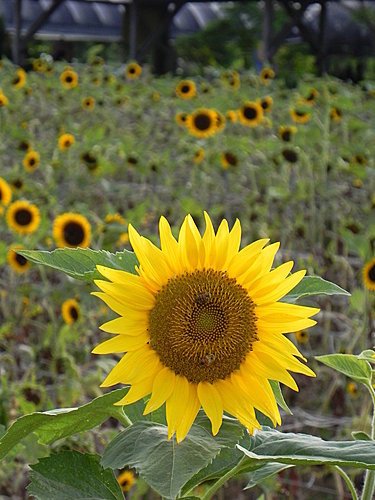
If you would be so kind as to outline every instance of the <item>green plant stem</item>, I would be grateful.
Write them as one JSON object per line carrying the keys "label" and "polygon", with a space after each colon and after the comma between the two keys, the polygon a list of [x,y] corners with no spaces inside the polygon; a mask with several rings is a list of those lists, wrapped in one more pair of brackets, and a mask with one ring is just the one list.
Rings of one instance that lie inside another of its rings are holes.
{"label": "green plant stem", "polygon": [[[361,500],[372,500],[374,496],[375,486],[375,470],[367,470],[366,472],[363,491],[362,490]],[[370,436],[372,440],[375,440],[375,392],[370,382],[367,386],[371,396],[373,404],[373,412],[371,428],[371,432]]]}
{"label": "green plant stem", "polygon": [[343,479],[345,482],[351,494],[353,500],[358,500],[358,496],[356,492],[354,484],[344,470],[340,467],[335,465],[333,468]]}
{"label": "green plant stem", "polygon": [[235,467],[234,467],[223,476],[215,482],[201,498],[201,500],[210,500],[217,491],[231,478],[237,474],[241,470],[242,466],[242,462],[244,461],[245,457],[243,457]]}

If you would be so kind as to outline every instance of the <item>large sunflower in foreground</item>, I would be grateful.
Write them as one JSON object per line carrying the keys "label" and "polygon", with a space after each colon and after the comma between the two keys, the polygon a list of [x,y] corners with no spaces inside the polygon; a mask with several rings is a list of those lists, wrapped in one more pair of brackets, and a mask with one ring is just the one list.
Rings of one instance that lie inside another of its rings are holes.
{"label": "large sunflower in foreground", "polygon": [[294,390],[299,390],[289,371],[315,376],[313,372],[297,359],[303,357],[292,342],[282,334],[308,328],[316,323],[308,318],[319,310],[278,301],[300,282],[306,271],[301,271],[289,275],[294,262],[287,262],[271,270],[279,244],[275,243],[266,247],[267,239],[259,240],[240,250],[241,228],[238,219],[230,232],[226,219],[221,222],[216,234],[209,216],[205,214],[206,228],[202,237],[190,216],[186,216],[176,241],[166,219],[160,218],[161,250],[129,225],[130,242],[139,261],[136,275],[98,265],[99,272],[109,281],[97,280],[96,284],[103,291],[93,293],[121,316],[102,325],[103,331],[118,334],[96,347],[93,352],[97,354],[126,353],[108,375],[101,386],[106,387],[119,383],[130,384],[131,388],[118,405],[130,404],[151,394],[143,413],[148,414],[166,403],[166,414],[169,438],[175,434],[178,442],[184,440],[201,406],[211,420],[213,435],[218,432],[222,422],[223,411],[233,415],[252,432],[260,426],[255,413],[255,408],[267,415],[275,425],[281,421],[275,398],[269,380],[281,381]]}
{"label": "large sunflower in foreground", "polygon": [[57,216],[53,223],[53,237],[58,247],[69,247],[73,248],[78,247],[84,248],[90,246],[91,236],[91,226],[86,217],[80,214],[69,212]]}

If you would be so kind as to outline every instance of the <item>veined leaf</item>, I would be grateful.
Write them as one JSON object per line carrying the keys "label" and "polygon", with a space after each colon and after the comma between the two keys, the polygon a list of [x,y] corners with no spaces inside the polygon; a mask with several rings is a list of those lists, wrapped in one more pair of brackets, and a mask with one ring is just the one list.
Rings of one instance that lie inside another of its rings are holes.
{"label": "veined leaf", "polygon": [[329,355],[323,355],[315,357],[317,360],[339,372],[353,379],[354,380],[367,385],[371,382],[372,371],[371,366],[365,359],[359,359],[358,356],[350,354],[331,354]]}
{"label": "veined leaf", "polygon": [[287,302],[294,302],[303,297],[318,295],[341,295],[350,296],[350,293],[345,290],[339,286],[320,277],[316,276],[305,276],[302,280],[293,290],[282,299],[282,301]]}

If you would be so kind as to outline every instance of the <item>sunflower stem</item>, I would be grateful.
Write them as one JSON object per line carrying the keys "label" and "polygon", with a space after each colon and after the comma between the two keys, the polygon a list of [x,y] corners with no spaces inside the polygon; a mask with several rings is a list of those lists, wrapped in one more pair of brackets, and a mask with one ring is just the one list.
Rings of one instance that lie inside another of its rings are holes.
{"label": "sunflower stem", "polygon": [[[372,500],[374,496],[375,486],[375,470],[367,470],[365,477],[364,485],[361,497],[361,500]],[[370,436],[372,440],[375,440],[375,392],[370,382],[366,385],[370,393],[372,399],[373,407],[373,412],[371,428],[371,434]]]}
{"label": "sunflower stem", "polygon": [[335,465],[333,468],[343,479],[345,482],[351,494],[353,500],[358,500],[358,496],[356,492],[354,484],[344,470],[340,467]]}
{"label": "sunflower stem", "polygon": [[242,463],[246,457],[242,457],[238,464],[229,471],[212,485],[201,498],[201,500],[210,500],[213,496],[227,481],[233,477],[239,472],[240,472],[242,467]]}

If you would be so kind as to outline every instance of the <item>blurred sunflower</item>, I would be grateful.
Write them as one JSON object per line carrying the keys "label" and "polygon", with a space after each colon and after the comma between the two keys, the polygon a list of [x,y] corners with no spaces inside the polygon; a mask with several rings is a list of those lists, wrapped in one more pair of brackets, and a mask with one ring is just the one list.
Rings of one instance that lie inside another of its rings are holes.
{"label": "blurred sunflower", "polygon": [[26,84],[26,73],[24,69],[22,68],[18,68],[14,77],[11,83],[13,88],[18,89],[19,89],[23,88]]}
{"label": "blurred sunflower", "polygon": [[198,138],[206,138],[211,136],[215,134],[217,130],[217,114],[214,110],[206,108],[199,108],[191,114],[187,116],[186,125],[191,135],[192,135]]}
{"label": "blurred sunflower", "polygon": [[0,177],[0,208],[6,206],[10,203],[12,196],[12,191],[9,184],[8,184],[6,180]]}
{"label": "blurred sunflower", "polygon": [[219,431],[224,411],[234,415],[251,433],[260,426],[254,409],[268,416],[275,425],[281,421],[277,405],[269,380],[279,381],[298,391],[297,386],[289,371],[314,376],[314,372],[297,359],[303,357],[296,347],[284,334],[307,328],[315,324],[309,317],[317,313],[318,309],[279,301],[302,280],[305,270],[289,275],[294,262],[286,262],[271,271],[274,258],[279,247],[278,243],[267,246],[267,239],[257,241],[239,251],[241,236],[241,226],[238,219],[230,232],[226,219],[222,221],[215,235],[210,217],[205,213],[206,229],[202,237],[191,216],[186,216],[176,240],[166,219],[160,218],[161,250],[129,225],[130,241],[139,262],[136,275],[97,265],[98,271],[107,279],[94,282],[103,292],[93,292],[121,316],[102,325],[101,330],[119,334],[99,345],[92,351],[97,354],[126,353],[108,375],[101,386],[107,387],[120,383],[132,385],[127,395],[116,404],[126,406],[151,394],[143,414],[154,411],[165,403],[169,439],[176,433],[177,443],[184,439],[194,421],[201,406],[211,421],[214,436]]}
{"label": "blurred sunflower", "polygon": [[79,319],[80,315],[80,307],[76,299],[68,299],[63,302],[63,303],[61,307],[61,311],[62,317],[65,323],[69,325],[73,324],[74,323]]}
{"label": "blurred sunflower", "polygon": [[56,217],[53,223],[53,237],[57,246],[60,247],[69,247],[73,248],[78,247],[84,248],[89,246],[91,241],[91,226],[86,217],[80,214],[70,212],[68,213],[64,213]]}
{"label": "blurred sunflower", "polygon": [[268,67],[264,67],[261,71],[259,77],[262,84],[267,85],[275,78],[275,72],[273,69]]}
{"label": "blurred sunflower", "polygon": [[193,160],[194,164],[201,164],[205,157],[205,151],[203,148],[199,148],[194,154]]}
{"label": "blurred sunflower", "polygon": [[273,98],[270,96],[265,96],[260,99],[259,102],[264,112],[267,113],[271,111],[273,103]]}
{"label": "blurred sunflower", "polygon": [[2,91],[0,88],[0,108],[3,107],[7,106],[9,103],[9,101],[7,97]]}
{"label": "blurred sunflower", "polygon": [[358,395],[358,385],[353,381],[349,381],[346,386],[346,390],[349,395],[353,398],[356,398]]}
{"label": "blurred sunflower", "polygon": [[264,114],[263,115],[263,110],[259,102],[251,101],[246,101],[239,110],[238,113],[241,124],[251,127],[256,127],[262,122]]}
{"label": "blurred sunflower", "polygon": [[99,164],[98,165],[98,160],[93,154],[89,152],[84,152],[86,153],[82,153],[80,157],[87,167],[89,171],[94,171],[98,168]]}
{"label": "blurred sunflower", "polygon": [[181,126],[186,126],[187,119],[188,115],[186,112],[177,112],[175,116],[176,123]]}
{"label": "blurred sunflower", "polygon": [[238,164],[238,159],[236,155],[235,154],[228,151],[226,151],[222,153],[220,158],[221,164],[224,169],[228,169],[228,168],[237,166]]}
{"label": "blurred sunflower", "polygon": [[24,248],[20,245],[12,245],[8,250],[7,255],[7,259],[8,263],[13,270],[18,273],[23,273],[27,271],[30,267],[30,262],[26,258],[21,255],[17,253],[17,250],[21,250]]}
{"label": "blurred sunflower", "polygon": [[120,213],[116,212],[117,213],[110,213],[106,215],[104,220],[106,224],[117,223],[122,225],[126,224],[126,220],[125,219]]}
{"label": "blurred sunflower", "polygon": [[350,159],[350,163],[360,165],[366,165],[368,162],[367,157],[363,154],[359,153],[355,155]]}
{"label": "blurred sunflower", "polygon": [[20,234],[31,234],[36,231],[39,226],[40,222],[40,213],[39,208],[35,205],[28,202],[29,201],[21,200],[12,203],[9,207],[6,214],[6,218],[8,226],[16,232]]}
{"label": "blurred sunflower", "polygon": [[133,80],[137,79],[141,76],[142,72],[142,68],[139,64],[135,62],[131,62],[126,66],[125,73],[127,79]]}
{"label": "blurred sunflower", "polygon": [[40,155],[37,151],[33,150],[29,150],[24,157],[22,162],[24,167],[26,171],[30,172],[34,172],[39,165],[40,163]]}
{"label": "blurred sunflower", "polygon": [[130,470],[126,470],[122,472],[121,472],[117,478],[117,482],[118,482],[123,492],[127,493],[131,489],[135,482],[136,481],[134,473]]}
{"label": "blurred sunflower", "polygon": [[279,129],[278,134],[279,132],[279,137],[285,142],[290,142],[292,139],[293,135],[297,133],[297,127],[293,126],[280,126]]}
{"label": "blurred sunflower", "polygon": [[60,81],[63,87],[68,90],[77,87],[78,83],[78,75],[73,69],[69,68],[67,68],[61,73],[60,77]]}
{"label": "blurred sunflower", "polygon": [[303,345],[308,343],[309,339],[309,334],[308,332],[304,330],[302,330],[295,332],[294,335],[298,343]]}
{"label": "blurred sunflower", "polygon": [[117,246],[122,247],[128,244],[129,240],[129,236],[127,232],[124,232],[120,234],[116,243]]}
{"label": "blurred sunflower", "polygon": [[68,133],[63,133],[58,139],[58,147],[61,151],[65,151],[71,147],[75,142],[75,138],[72,134]]}
{"label": "blurred sunflower", "polygon": [[82,108],[86,110],[91,111],[95,108],[95,100],[93,97],[89,96],[82,99],[81,104]]}
{"label": "blurred sunflower", "polygon": [[330,118],[333,122],[337,123],[341,122],[342,118],[342,113],[341,109],[336,107],[332,107],[330,110]]}
{"label": "blurred sunflower", "polygon": [[296,163],[298,160],[298,155],[296,151],[292,149],[288,148],[284,148],[281,153],[284,159],[290,163]]}
{"label": "blurred sunflower", "polygon": [[195,83],[191,80],[181,80],[177,85],[175,89],[176,96],[182,99],[187,100],[191,99],[196,96],[197,92]]}
{"label": "blurred sunflower", "polygon": [[314,88],[311,88],[307,95],[303,97],[301,99],[303,103],[310,106],[314,105],[319,94],[318,90]]}
{"label": "blurred sunflower", "polygon": [[220,112],[216,110],[215,109],[216,117],[216,132],[220,132],[224,130],[226,122],[225,116]]}
{"label": "blurred sunflower", "polygon": [[298,109],[292,108],[290,111],[290,115],[292,119],[295,123],[304,124],[310,121],[311,117],[311,114],[305,111]]}
{"label": "blurred sunflower", "polygon": [[375,258],[372,259],[372,260],[365,264],[365,265],[362,272],[363,281],[364,285],[367,289],[371,291],[375,291]]}

